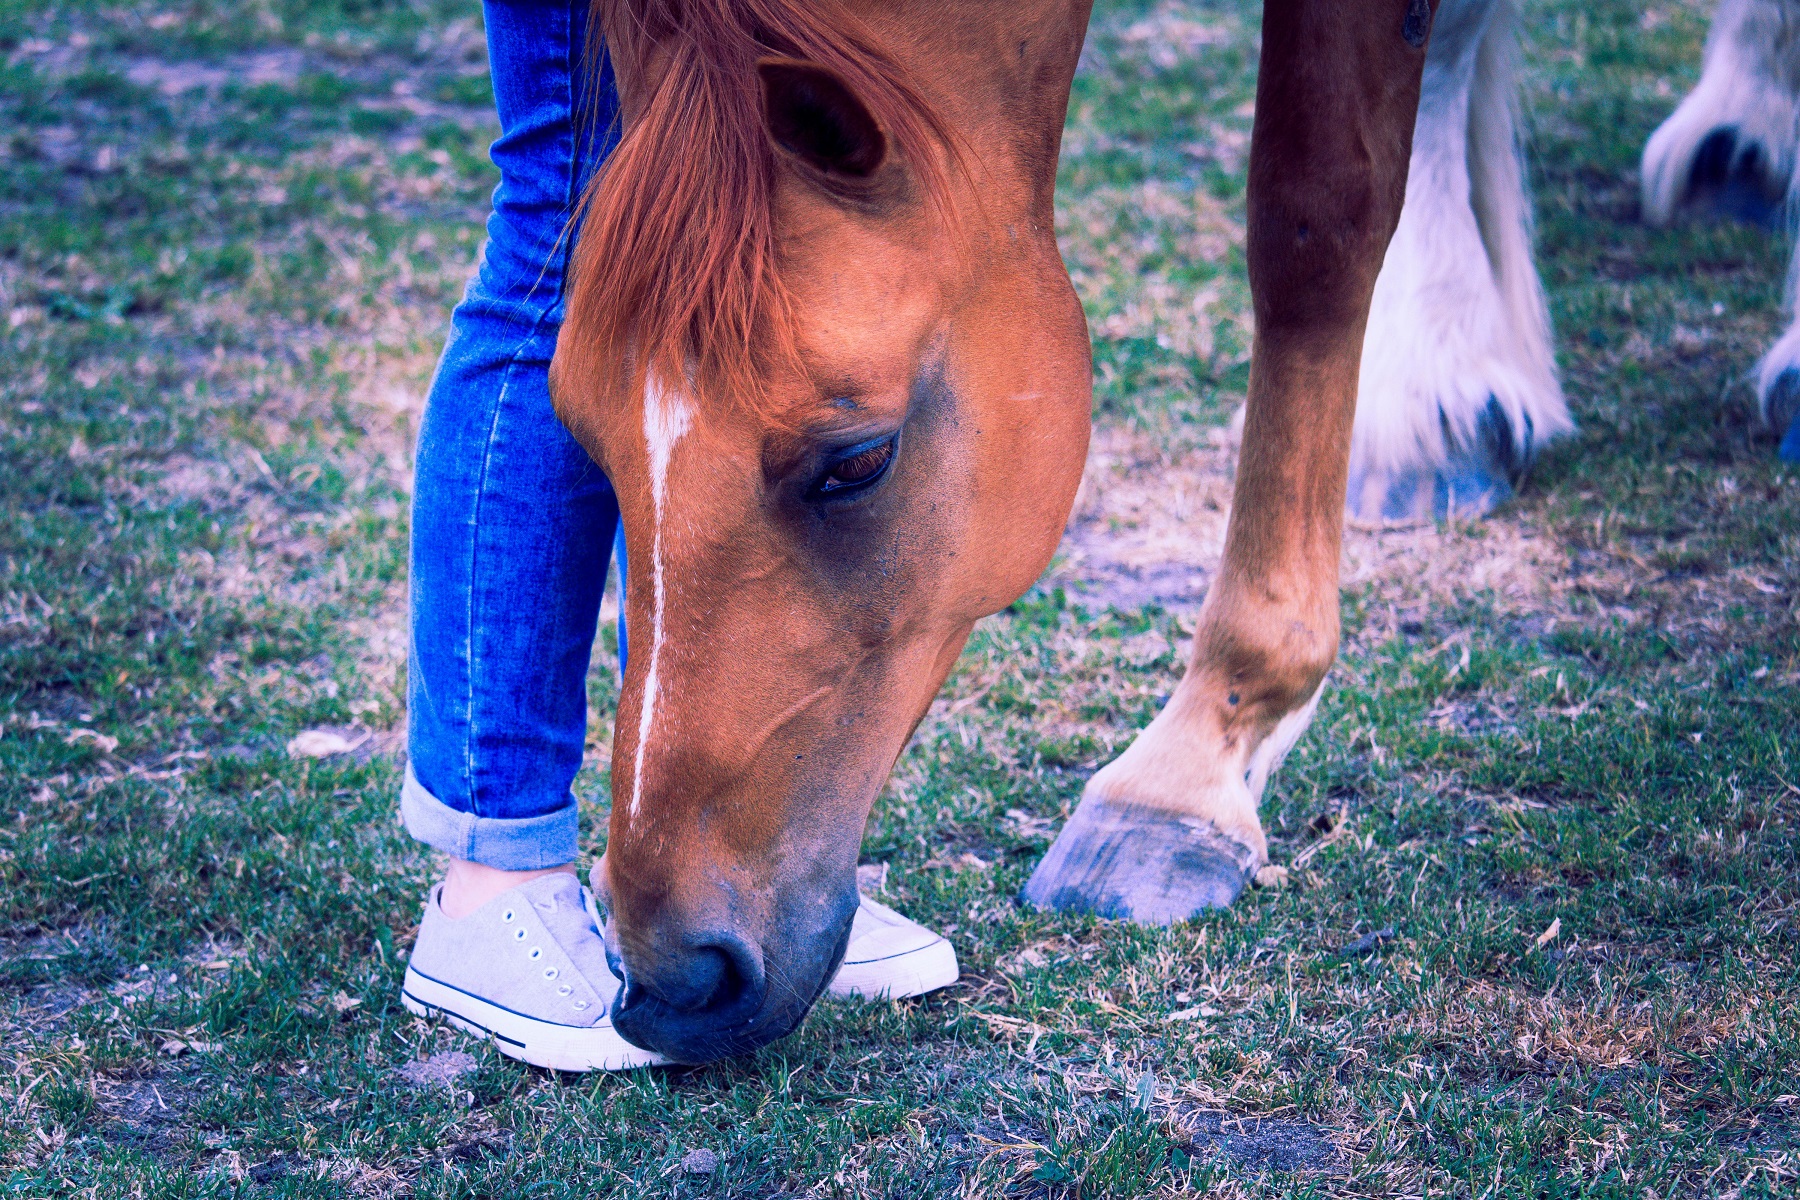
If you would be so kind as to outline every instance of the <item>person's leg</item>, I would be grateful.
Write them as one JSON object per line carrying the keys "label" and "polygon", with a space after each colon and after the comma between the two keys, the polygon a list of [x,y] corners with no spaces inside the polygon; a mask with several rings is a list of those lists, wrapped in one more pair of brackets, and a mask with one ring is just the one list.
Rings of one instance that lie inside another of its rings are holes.
{"label": "person's leg", "polygon": [[412,634],[409,679],[409,764],[401,804],[409,831],[453,860],[442,903],[448,916],[459,916],[539,872],[572,871],[577,849],[577,806],[571,791],[585,741],[585,680],[618,514],[609,482],[557,420],[548,399],[547,370],[562,318],[564,269],[579,189],[611,138],[616,99],[607,71],[585,88],[586,0],[489,0],[485,5],[492,75],[502,132],[491,153],[500,172],[482,265],[453,317],[451,333],[429,396],[418,447],[412,529]]}
{"label": "person's leg", "polygon": [[427,403],[416,463],[412,535],[408,766],[401,812],[412,835],[450,856],[448,878],[428,897],[401,988],[406,1008],[492,1038],[506,1054],[557,1070],[616,1069],[660,1061],[617,1035],[608,1015],[619,984],[607,966],[596,907],[575,876],[578,807],[570,789],[584,751],[587,669],[618,515],[611,486],[553,415],[547,372],[563,313],[563,280],[579,189],[611,137],[615,100],[607,72],[591,73],[585,58],[586,0],[487,0],[484,7],[501,134],[491,153],[500,173],[483,262],[459,307]]}

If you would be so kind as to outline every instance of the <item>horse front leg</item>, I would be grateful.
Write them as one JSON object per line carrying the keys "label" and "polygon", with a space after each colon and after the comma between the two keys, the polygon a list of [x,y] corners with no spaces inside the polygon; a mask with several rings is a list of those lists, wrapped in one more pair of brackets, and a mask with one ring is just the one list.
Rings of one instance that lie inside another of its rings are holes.
{"label": "horse front leg", "polygon": [[1256,805],[1267,777],[1309,722],[1339,643],[1338,568],[1360,357],[1374,284],[1401,212],[1433,0],[1267,0],[1248,192],[1248,265],[1257,325],[1243,439],[1223,563],[1198,617],[1192,661],[1168,704],[1122,756],[1093,776],[1076,811],[1027,885],[1025,898],[1036,905],[1162,925],[1232,901],[1268,857]]}

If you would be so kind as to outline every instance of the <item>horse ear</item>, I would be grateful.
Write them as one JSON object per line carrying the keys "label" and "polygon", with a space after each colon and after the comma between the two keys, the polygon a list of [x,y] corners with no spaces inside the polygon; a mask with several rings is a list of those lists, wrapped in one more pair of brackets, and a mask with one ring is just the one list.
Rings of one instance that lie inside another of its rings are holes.
{"label": "horse ear", "polygon": [[756,65],[763,84],[765,125],[774,144],[830,177],[846,180],[866,180],[875,174],[887,158],[887,140],[873,114],[837,74],[819,65],[795,59],[765,58]]}

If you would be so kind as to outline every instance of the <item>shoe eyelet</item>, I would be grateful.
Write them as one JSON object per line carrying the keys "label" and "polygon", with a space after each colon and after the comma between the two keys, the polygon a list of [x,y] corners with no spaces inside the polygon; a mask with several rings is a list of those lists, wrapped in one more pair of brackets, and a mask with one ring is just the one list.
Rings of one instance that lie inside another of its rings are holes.
{"label": "shoe eyelet", "polygon": [[516,940],[524,940],[527,936],[527,932],[522,926],[516,930],[514,935]]}
{"label": "shoe eyelet", "polygon": [[569,985],[560,985],[557,990],[559,996],[567,996],[571,994],[573,988]]}
{"label": "shoe eyelet", "polygon": [[502,919],[504,923],[510,923],[514,921],[515,917],[515,912],[509,909],[503,912]]}
{"label": "shoe eyelet", "polygon": [[542,954],[541,948],[537,947],[532,947],[528,953],[528,957],[533,960],[536,960],[540,958]]}
{"label": "shoe eyelet", "polygon": [[552,980],[556,979],[559,973],[557,968],[553,966],[545,969],[542,976],[547,980]]}
{"label": "shoe eyelet", "polygon": [[588,1006],[587,1001],[574,1001],[573,1007],[578,1011],[585,1010]]}

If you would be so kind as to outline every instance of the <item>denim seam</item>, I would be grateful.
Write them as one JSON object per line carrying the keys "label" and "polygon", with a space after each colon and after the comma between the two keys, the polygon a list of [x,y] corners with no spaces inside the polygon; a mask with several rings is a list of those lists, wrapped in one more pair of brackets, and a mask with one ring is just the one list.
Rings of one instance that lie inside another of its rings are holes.
{"label": "denim seam", "polygon": [[520,349],[531,341],[563,300],[572,245],[574,203],[582,161],[581,139],[579,135],[580,114],[576,110],[576,90],[573,73],[576,69],[574,21],[569,9],[565,8],[564,17],[568,24],[561,42],[567,49],[562,79],[568,82],[563,106],[568,115],[565,199],[562,228],[554,241],[544,264],[522,303],[528,306],[535,302],[538,289],[555,266],[557,278],[555,293],[535,316],[533,325]]}
{"label": "denim seam", "polygon": [[[472,539],[470,569],[471,591],[466,632],[466,659],[469,663],[466,711],[469,733],[465,746],[465,780],[472,813],[480,818],[482,803],[478,792],[474,756],[478,726],[475,677],[477,664],[474,633],[476,600],[474,594],[482,545],[479,535]],[[524,351],[539,337],[555,308],[555,299],[534,313],[531,326],[508,357],[503,382],[497,397],[478,478],[472,521],[479,530],[481,506],[485,499],[493,449],[501,416],[509,399],[514,376]],[[580,146],[574,131],[578,117],[574,109],[575,89],[573,79],[575,44],[572,16],[564,9],[570,27],[564,31],[563,43],[567,48],[569,70],[562,77],[569,81],[565,106],[570,115],[564,213],[568,212],[580,165]],[[566,251],[559,238],[525,302],[528,308],[545,276],[555,266],[558,276],[557,297],[561,296],[566,273]]]}
{"label": "denim seam", "polygon": [[[563,79],[567,81],[567,106],[570,113],[570,167],[565,198],[565,223],[562,237],[572,237],[572,222],[577,195],[580,190],[580,169],[583,155],[582,128],[583,114],[577,110],[578,90],[575,73],[584,66],[577,61],[577,41],[574,30],[576,2],[565,5],[565,15],[570,27],[563,44],[567,47],[567,61]],[[572,251],[572,241],[567,250]]]}

